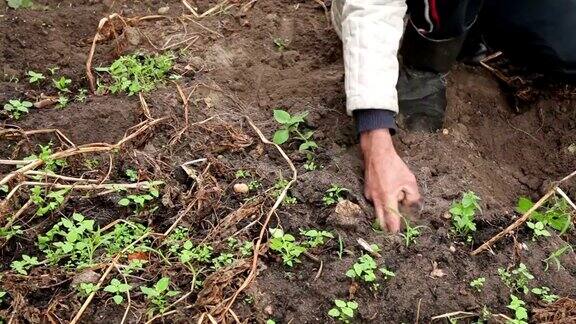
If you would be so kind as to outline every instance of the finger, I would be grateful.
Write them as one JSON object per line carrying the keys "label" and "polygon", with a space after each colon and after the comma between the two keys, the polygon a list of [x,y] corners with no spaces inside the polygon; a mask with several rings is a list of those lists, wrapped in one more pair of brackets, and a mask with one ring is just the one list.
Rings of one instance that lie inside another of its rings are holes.
{"label": "finger", "polygon": [[408,207],[413,213],[414,211],[418,212],[422,209],[423,205],[423,199],[419,192],[417,185],[405,186],[402,190],[404,194],[404,199],[401,200],[402,205]]}
{"label": "finger", "polygon": [[397,196],[393,196],[388,199],[385,210],[384,215],[386,226],[389,232],[396,233],[400,231],[401,227],[401,217],[400,213],[398,209],[398,201]]}
{"label": "finger", "polygon": [[381,230],[385,231],[389,231],[386,223],[385,213],[385,209],[383,205],[379,203],[374,203],[375,213],[376,218]]}

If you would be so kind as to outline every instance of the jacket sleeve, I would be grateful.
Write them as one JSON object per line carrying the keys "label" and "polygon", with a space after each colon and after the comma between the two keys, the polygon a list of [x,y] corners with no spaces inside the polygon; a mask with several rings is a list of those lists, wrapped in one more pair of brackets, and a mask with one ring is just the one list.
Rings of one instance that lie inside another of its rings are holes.
{"label": "jacket sleeve", "polygon": [[347,114],[356,116],[361,110],[384,110],[389,115],[393,115],[398,112],[398,103],[396,85],[398,78],[399,65],[397,54],[404,27],[404,18],[406,11],[406,5],[405,0],[334,0],[332,10],[334,25],[342,40],[343,46],[345,69],[345,86],[347,98]]}

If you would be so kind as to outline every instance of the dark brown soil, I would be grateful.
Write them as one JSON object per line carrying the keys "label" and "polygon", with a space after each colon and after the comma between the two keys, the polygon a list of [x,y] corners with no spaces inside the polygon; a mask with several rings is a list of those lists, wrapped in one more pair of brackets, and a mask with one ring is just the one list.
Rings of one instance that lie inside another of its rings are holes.
{"label": "dark brown soil", "polygon": [[[371,207],[363,199],[361,161],[351,119],[344,114],[343,69],[339,38],[333,32],[322,8],[313,1],[259,1],[244,14],[238,6],[200,21],[205,28],[176,17],[188,13],[179,1],[35,1],[36,9],[11,10],[0,0],[0,59],[3,75],[0,85],[0,104],[15,98],[34,100],[42,93],[55,94],[51,85],[29,86],[24,75],[27,70],[43,71],[59,65],[58,74],[72,78],[72,91],[87,87],[84,65],[99,19],[117,11],[128,17],[156,14],[158,8],[168,4],[170,19],[143,21],[136,26],[151,39],[149,43],[143,35],[135,44],[127,42],[124,34],[98,45],[93,66],[108,66],[118,55],[135,51],[154,52],[152,44],[164,44],[174,35],[183,31],[198,33],[199,39],[187,49],[177,48],[175,71],[184,76],[178,81],[186,95],[190,94],[190,126],[179,141],[168,144],[184,125],[182,102],[172,81],[145,95],[153,118],[169,118],[115,154],[108,182],[127,182],[123,169],[138,168],[141,179],[166,181],[158,211],[134,216],[131,212],[117,207],[118,194],[89,198],[75,194],[62,209],[45,218],[21,217],[25,234],[2,245],[0,252],[1,288],[11,296],[0,304],[0,319],[24,322],[70,321],[84,301],[69,284],[75,274],[51,266],[34,269],[29,276],[19,276],[10,271],[10,263],[25,254],[39,255],[35,237],[49,229],[61,217],[78,211],[104,225],[125,217],[152,226],[156,232],[163,232],[175,222],[180,211],[194,200],[194,209],[179,224],[192,228],[194,238],[201,242],[215,224],[242,206],[243,200],[232,189],[236,169],[248,170],[263,183],[253,217],[266,213],[274,201],[263,192],[274,185],[276,178],[290,176],[286,163],[274,149],[263,145],[242,117],[247,115],[270,138],[276,128],[271,110],[281,108],[293,113],[309,111],[308,126],[316,131],[318,171],[306,171],[303,166],[305,159],[294,144],[283,146],[298,168],[299,178],[291,192],[299,204],[280,207],[271,223],[295,234],[301,228],[329,229],[343,239],[344,251],[340,259],[338,239],[313,252],[323,263],[306,258],[292,269],[284,267],[271,252],[262,255],[257,278],[232,307],[241,319],[260,323],[273,317],[277,323],[331,323],[327,313],[335,299],[353,298],[360,304],[358,323],[430,322],[433,316],[456,311],[480,312],[485,305],[492,313],[508,314],[509,290],[498,277],[497,270],[524,262],[536,278],[530,287],[548,286],[558,296],[576,298],[576,259],[573,251],[562,257],[562,268],[545,271],[542,260],[566,243],[576,244],[574,231],[533,242],[527,228],[498,242],[492,250],[471,258],[470,251],[510,224],[518,215],[514,210],[518,197],[527,196],[536,201],[556,181],[573,171],[576,156],[572,148],[576,141],[576,97],[572,88],[563,85],[540,89],[538,96],[518,113],[496,79],[484,68],[456,65],[449,77],[446,131],[434,134],[400,132],[395,138],[397,149],[416,175],[425,199],[424,210],[412,222],[425,227],[416,243],[407,248],[399,237],[372,231]],[[86,102],[74,102],[62,109],[52,108],[34,109],[17,122],[2,114],[2,128],[17,126],[25,130],[57,128],[77,145],[118,142],[131,127],[145,120],[138,96],[90,95]],[[353,285],[345,273],[363,252],[356,242],[359,237],[382,248],[380,261],[397,274],[374,292],[364,285]],[[472,246],[451,234],[449,221],[443,217],[453,201],[471,189],[481,197],[482,210]],[[321,205],[322,196],[332,183],[350,189],[346,198],[363,207],[357,226],[346,227],[334,220],[334,208]],[[58,137],[43,134],[20,141],[0,137],[0,159],[22,159],[50,140],[59,148]],[[126,306],[117,306],[106,296],[98,293],[83,317],[85,322],[120,323]],[[180,291],[188,291],[193,276],[183,267],[165,267],[156,259],[138,281],[149,282],[169,274]],[[190,192],[174,171],[183,162],[206,157],[209,163],[201,188]],[[85,169],[81,156],[70,159],[66,175],[102,179],[109,171],[109,156],[105,154],[89,156],[101,162],[95,172]],[[198,301],[195,292],[165,322],[188,322],[217,305],[208,303],[184,309]],[[134,293],[128,322],[145,322],[146,304],[142,294]],[[220,287],[228,298],[245,276],[247,267]],[[486,277],[486,286],[480,294],[471,289],[468,282],[477,277]],[[195,1],[200,13],[216,5],[216,1]],[[276,49],[273,38],[289,39],[285,50]],[[522,296],[532,309],[540,303],[533,295]],[[575,181],[563,186],[571,197],[576,198]],[[254,220],[246,218],[234,226],[229,235]],[[245,239],[256,239],[260,228],[247,230]],[[446,275],[431,277],[434,262]],[[1,165],[0,171],[5,174],[14,168]],[[28,196],[16,197],[22,205]],[[224,244],[215,240],[216,251]]]}

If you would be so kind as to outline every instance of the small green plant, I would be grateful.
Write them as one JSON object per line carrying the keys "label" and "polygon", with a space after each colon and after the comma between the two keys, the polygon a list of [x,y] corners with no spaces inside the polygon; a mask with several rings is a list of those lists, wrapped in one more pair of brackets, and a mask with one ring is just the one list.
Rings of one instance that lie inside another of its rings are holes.
{"label": "small green plant", "polygon": [[394,272],[390,270],[385,267],[383,267],[378,270],[383,274],[384,278],[384,280],[387,280],[391,278],[395,277],[395,273]]}
{"label": "small green plant", "polygon": [[63,189],[49,192],[44,194],[42,187],[38,186],[34,186],[30,192],[30,199],[38,208],[36,211],[35,215],[39,216],[43,216],[52,212],[58,209],[63,203],[66,195],[69,191],[69,189]]}
{"label": "small green plant", "polygon": [[528,283],[529,281],[534,279],[534,276],[530,273],[525,264],[520,263],[518,267],[510,272],[502,268],[498,268],[498,273],[502,281],[510,288],[523,293],[526,294],[529,292]]}
{"label": "small green plant", "polygon": [[506,307],[514,311],[514,318],[510,321],[506,323],[513,324],[528,324],[528,312],[525,306],[526,305],[524,301],[513,295],[510,295],[511,299],[510,304]]}
{"label": "small green plant", "polygon": [[100,161],[97,159],[93,159],[95,158],[89,159],[88,158],[84,160],[83,166],[90,170],[94,170],[95,169],[100,165]]}
{"label": "small green plant", "polygon": [[124,300],[123,294],[127,294],[132,287],[129,284],[120,282],[118,279],[115,278],[111,280],[110,284],[105,287],[104,291],[114,294],[112,298],[116,304],[121,304]]}
{"label": "small green plant", "polygon": [[310,248],[314,248],[324,244],[325,243],[325,239],[330,238],[334,238],[334,236],[331,232],[319,230],[304,230],[300,229],[300,234],[305,236],[309,239],[308,240],[305,244]]}
{"label": "small green plant", "polygon": [[559,295],[551,294],[550,292],[550,288],[544,286],[542,287],[536,287],[531,289],[531,292],[537,296],[543,301],[547,303],[551,303],[559,299]]}
{"label": "small green plant", "polygon": [[358,307],[358,303],[354,301],[346,301],[338,299],[334,300],[335,307],[329,310],[328,314],[329,316],[337,319],[343,323],[349,323],[353,320],[355,316],[355,312],[357,311]]}
{"label": "small green plant", "polygon": [[326,192],[322,199],[323,202],[325,206],[328,206],[336,204],[338,202],[343,199],[342,194],[342,193],[347,191],[348,190],[335,184],[332,184],[331,186]]}
{"label": "small green plant", "polygon": [[190,240],[185,241],[179,254],[180,262],[185,263],[189,263],[187,262],[194,261],[204,263],[209,263],[212,259],[212,254],[213,250],[212,246],[204,244],[199,245],[195,247]]}
{"label": "small green plant", "polygon": [[32,6],[32,0],[6,0],[7,3],[9,7],[14,9],[27,8]]}
{"label": "small green plant", "polygon": [[129,261],[131,262],[123,268],[122,271],[125,275],[131,274],[144,270],[144,264],[148,261],[138,259],[134,259]]}
{"label": "small green plant", "polygon": [[314,156],[312,153],[308,153],[307,156],[307,160],[305,164],[303,166],[305,170],[309,171],[313,171],[318,169],[318,166],[316,162],[315,161]]}
{"label": "small green plant", "polygon": [[417,236],[418,238],[421,234],[420,229],[426,227],[424,226],[418,226],[412,227],[409,222],[406,218],[403,218],[405,223],[406,228],[404,233],[400,233],[404,240],[406,247],[408,247],[413,243],[415,243]]}
{"label": "small green plant", "polygon": [[459,235],[463,237],[467,237],[468,242],[472,240],[471,233],[476,231],[476,226],[474,219],[476,211],[480,211],[481,209],[478,202],[480,199],[474,192],[470,191],[463,194],[461,201],[453,203],[449,211],[452,216],[452,222],[454,227],[454,231]]}
{"label": "small green plant", "polygon": [[180,293],[178,291],[170,290],[170,278],[166,277],[162,277],[153,287],[140,286],[141,291],[145,294],[147,301],[154,306],[148,312],[152,313],[156,310],[163,314],[166,309],[167,303],[169,298],[176,296]]}
{"label": "small green plant", "polygon": [[57,100],[57,103],[56,108],[57,108],[61,109],[66,107],[68,105],[69,101],[68,97],[63,95],[60,95]]}
{"label": "small green plant", "polygon": [[304,123],[304,119],[308,116],[308,112],[301,113],[293,116],[283,110],[274,110],[274,119],[282,126],[275,133],[273,137],[273,142],[279,145],[283,144],[289,140],[291,134],[295,134],[297,139],[302,142],[299,147],[299,151],[306,151],[313,150],[319,146],[312,140],[313,131],[302,131],[299,129],[300,123]]}
{"label": "small green plant", "polygon": [[48,69],[51,75],[55,75],[55,74],[59,69],[60,71],[60,67],[56,66],[55,66],[48,68]]}
{"label": "small green plant", "polygon": [[74,96],[74,100],[75,100],[78,102],[85,102],[87,98],[87,89],[83,88],[81,88],[77,91],[79,92]]}
{"label": "small green plant", "polygon": [[235,172],[235,175],[236,179],[242,179],[250,177],[251,175],[249,171],[240,169]]}
{"label": "small green plant", "polygon": [[540,222],[541,221],[533,222],[527,221],[526,223],[529,228],[533,230],[533,236],[532,240],[535,241],[539,237],[548,237],[551,235],[549,231],[545,229],[545,227],[544,223]]}
{"label": "small green plant", "polygon": [[[272,193],[273,197],[278,198],[286,186],[288,185],[289,181],[285,179],[278,179],[274,185]],[[297,203],[297,199],[296,198],[291,196],[289,192],[287,192],[282,202],[283,204],[288,205],[293,205]]]}
{"label": "small green plant", "polygon": [[276,46],[279,51],[284,51],[287,47],[289,40],[279,37],[275,38],[273,40],[274,45]]}
{"label": "small green plant", "polygon": [[45,79],[45,76],[42,74],[31,70],[27,72],[27,74],[29,77],[29,83],[33,84],[35,83],[39,83],[40,81]]}
{"label": "small green plant", "polygon": [[174,58],[172,54],[165,54],[152,56],[146,55],[133,54],[131,55],[122,56],[112,63],[109,68],[99,69],[108,73],[112,76],[113,81],[109,88],[112,93],[125,92],[131,95],[141,92],[147,92],[153,90],[157,84],[163,81],[172,67]]}
{"label": "small green plant", "polygon": [[70,92],[69,87],[72,82],[72,80],[63,76],[62,76],[58,79],[52,79],[54,87],[60,91],[63,92]]}
{"label": "small green plant", "polygon": [[144,210],[146,207],[147,203],[159,197],[159,190],[152,188],[150,188],[148,194],[134,195],[129,195],[119,200],[118,204],[122,206],[130,206],[134,208],[134,212],[137,214]]}
{"label": "small green plant", "polygon": [[7,294],[7,292],[0,290],[0,304],[2,304],[4,300],[4,298]]}
{"label": "small green plant", "polygon": [[48,173],[57,171],[60,168],[67,166],[66,160],[52,158],[53,151],[52,148],[52,142],[50,142],[46,145],[39,145],[40,149],[40,153],[31,155],[24,158],[24,160],[32,160],[30,161],[41,159],[43,162],[44,167],[43,170]]}
{"label": "small green plant", "polygon": [[23,275],[27,275],[29,270],[33,267],[41,264],[38,260],[38,258],[34,256],[35,257],[31,257],[27,255],[22,255],[22,260],[18,261],[13,261],[11,264],[11,268],[18,273]]}
{"label": "small green plant", "polygon": [[24,233],[21,229],[21,226],[15,225],[17,226],[12,226],[7,228],[5,227],[0,227],[0,238],[2,238],[8,240],[15,236],[21,235]]}
{"label": "small green plant", "polygon": [[296,263],[300,263],[299,256],[305,252],[306,252],[306,248],[295,241],[295,237],[293,235],[286,233],[280,228],[272,228],[269,230],[272,237],[269,242],[269,246],[271,250],[276,252],[281,255],[283,260],[283,264],[292,267]]}
{"label": "small green plant", "polygon": [[138,181],[138,171],[137,171],[133,169],[127,169],[126,171],[125,169],[125,174],[131,182],[135,182]]}
{"label": "small green plant", "polygon": [[28,113],[30,108],[34,105],[31,102],[27,101],[13,100],[9,100],[9,102],[8,103],[4,105],[4,110],[5,110],[9,113],[10,117],[16,120],[20,119],[21,116]]}
{"label": "small green plant", "polygon": [[80,295],[86,297],[90,295],[92,293],[98,290],[98,288],[96,284],[88,282],[83,282],[76,286],[76,291],[77,289],[80,294]]}
{"label": "small green plant", "polygon": [[231,253],[221,253],[220,255],[212,260],[213,266],[214,264],[214,269],[218,269],[228,265],[231,265],[234,261],[234,255]]}
{"label": "small green plant", "polygon": [[248,241],[243,243],[239,248],[240,255],[243,257],[249,256],[253,254],[254,243],[252,241]]}
{"label": "small green plant", "polygon": [[[556,197],[549,199],[550,203],[543,207],[542,207],[531,213],[530,219],[534,221],[533,223],[539,222],[546,226],[549,226],[563,234],[571,225],[571,212],[570,207],[564,199],[557,199]],[[518,202],[516,210],[520,213],[524,214],[534,206],[534,204],[529,198],[521,197]]]}
{"label": "small green plant", "polygon": [[249,182],[248,181],[248,185],[249,191],[252,191],[257,190],[262,187],[262,185],[260,181],[257,180],[253,180]]}
{"label": "small green plant", "polygon": [[479,292],[481,292],[482,289],[486,280],[484,277],[480,277],[475,279],[470,282],[470,286],[475,289]]}
{"label": "small green plant", "polygon": [[558,271],[559,271],[562,265],[559,258],[567,251],[570,250],[574,253],[573,247],[569,244],[566,245],[552,252],[551,253],[546,259],[542,260],[545,264],[546,265],[544,271],[547,271],[549,267],[549,261],[552,260],[556,264],[557,270]]}
{"label": "small green plant", "polygon": [[367,254],[360,257],[357,262],[353,264],[351,268],[346,272],[346,276],[347,276],[353,279],[359,279],[364,282],[373,284],[373,288],[377,288],[376,277],[375,271],[377,267],[376,261],[369,255]]}

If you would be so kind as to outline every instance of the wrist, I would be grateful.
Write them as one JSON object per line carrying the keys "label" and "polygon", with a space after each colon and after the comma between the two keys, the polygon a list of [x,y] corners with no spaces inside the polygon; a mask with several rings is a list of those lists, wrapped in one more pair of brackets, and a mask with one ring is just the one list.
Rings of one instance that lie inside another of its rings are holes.
{"label": "wrist", "polygon": [[381,152],[395,153],[394,146],[392,140],[392,136],[389,129],[374,129],[376,130],[367,131],[360,134],[360,144],[361,150],[365,153],[372,151],[376,149]]}

